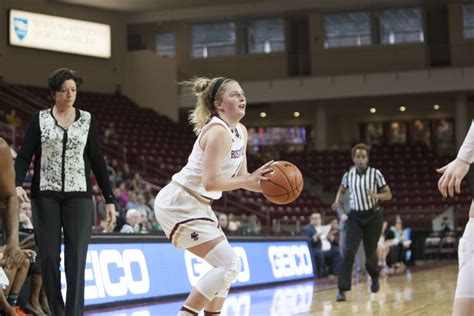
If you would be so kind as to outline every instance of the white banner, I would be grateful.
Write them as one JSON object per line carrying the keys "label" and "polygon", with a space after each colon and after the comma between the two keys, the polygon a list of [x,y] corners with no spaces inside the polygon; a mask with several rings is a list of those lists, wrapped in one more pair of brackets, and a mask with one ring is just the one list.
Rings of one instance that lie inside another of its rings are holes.
{"label": "white banner", "polygon": [[110,25],[73,19],[59,17],[16,10],[10,10],[9,31],[9,43],[12,45],[82,55],[104,58],[111,58],[111,29]]}

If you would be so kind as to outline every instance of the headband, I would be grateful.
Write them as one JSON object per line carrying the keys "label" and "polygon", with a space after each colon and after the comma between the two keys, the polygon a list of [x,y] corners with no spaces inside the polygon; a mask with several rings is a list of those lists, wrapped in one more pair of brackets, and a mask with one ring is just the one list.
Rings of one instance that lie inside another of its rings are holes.
{"label": "headband", "polygon": [[211,105],[213,105],[215,100],[216,95],[219,89],[225,80],[224,78],[221,78],[217,80],[212,90],[211,95]]}

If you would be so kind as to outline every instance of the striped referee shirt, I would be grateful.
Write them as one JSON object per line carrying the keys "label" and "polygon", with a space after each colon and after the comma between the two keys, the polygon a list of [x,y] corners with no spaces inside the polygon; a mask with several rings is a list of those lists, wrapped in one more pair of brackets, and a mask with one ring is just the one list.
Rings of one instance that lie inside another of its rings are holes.
{"label": "striped referee shirt", "polygon": [[349,189],[351,195],[350,204],[351,210],[360,211],[378,210],[379,205],[377,200],[368,196],[367,189],[368,189],[377,194],[383,187],[388,186],[381,172],[377,169],[369,167],[362,173],[359,173],[356,168],[353,168],[344,174],[341,185],[345,189]]}

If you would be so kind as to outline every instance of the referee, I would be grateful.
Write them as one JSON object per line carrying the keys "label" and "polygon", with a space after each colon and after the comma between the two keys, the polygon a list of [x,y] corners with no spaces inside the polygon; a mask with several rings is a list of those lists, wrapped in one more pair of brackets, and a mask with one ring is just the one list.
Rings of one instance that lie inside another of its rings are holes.
{"label": "referee", "polygon": [[332,206],[332,210],[337,210],[347,191],[351,192],[350,211],[346,223],[346,232],[344,242],[343,261],[340,268],[338,282],[339,292],[336,299],[338,301],[346,301],[345,292],[351,290],[352,270],[354,258],[362,239],[366,257],[366,268],[372,280],[371,287],[371,292],[376,293],[379,289],[379,271],[376,253],[377,244],[382,231],[383,217],[380,211],[379,201],[389,201],[392,197],[391,191],[381,172],[377,169],[368,166],[369,156],[369,151],[367,146],[361,143],[354,146],[351,151],[354,167],[344,174],[341,185],[337,193],[335,201]]}

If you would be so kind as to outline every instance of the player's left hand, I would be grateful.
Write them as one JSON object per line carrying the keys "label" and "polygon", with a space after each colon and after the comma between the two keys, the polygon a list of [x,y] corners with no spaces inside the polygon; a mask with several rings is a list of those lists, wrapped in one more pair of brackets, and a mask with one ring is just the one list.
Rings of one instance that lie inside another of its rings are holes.
{"label": "player's left hand", "polygon": [[112,232],[115,227],[116,221],[115,204],[111,203],[110,204],[106,204],[105,208],[106,218],[107,227],[107,231]]}
{"label": "player's left hand", "polygon": [[458,158],[457,158],[448,164],[443,167],[435,170],[442,175],[438,182],[438,188],[441,194],[445,197],[453,197],[455,193],[460,194],[461,192],[461,183],[463,179],[466,175],[469,170],[470,164],[467,162]]}

